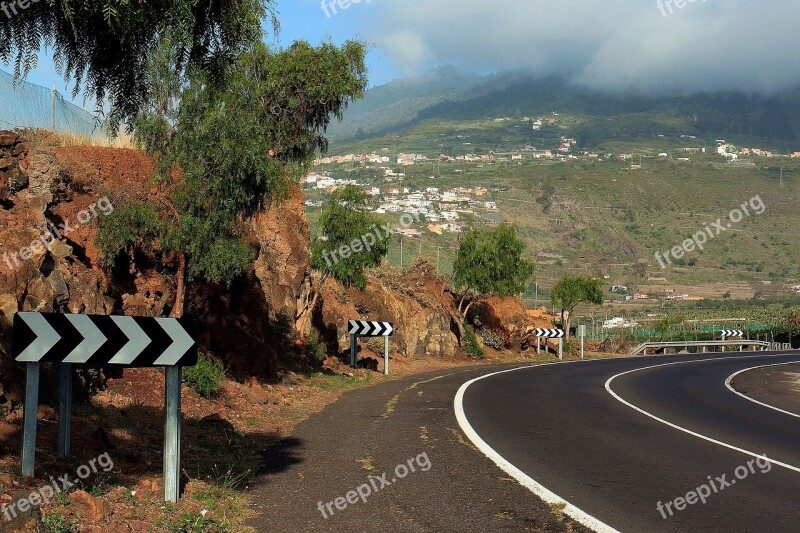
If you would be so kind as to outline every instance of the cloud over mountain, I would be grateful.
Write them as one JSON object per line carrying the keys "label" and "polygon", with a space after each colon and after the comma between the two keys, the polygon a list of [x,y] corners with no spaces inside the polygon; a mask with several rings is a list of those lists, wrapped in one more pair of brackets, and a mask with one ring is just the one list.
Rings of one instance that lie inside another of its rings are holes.
{"label": "cloud over mountain", "polygon": [[371,2],[370,9],[361,12],[364,36],[397,66],[414,73],[438,65],[454,64],[483,72],[519,68],[532,69],[543,74],[561,73],[591,87],[610,90],[671,91],[737,90],[769,93],[800,84],[800,34],[794,27],[800,18],[800,3],[777,0],[687,0],[681,9],[672,2],[658,7],[656,0],[562,0],[555,2],[544,0],[459,0],[384,0]]}

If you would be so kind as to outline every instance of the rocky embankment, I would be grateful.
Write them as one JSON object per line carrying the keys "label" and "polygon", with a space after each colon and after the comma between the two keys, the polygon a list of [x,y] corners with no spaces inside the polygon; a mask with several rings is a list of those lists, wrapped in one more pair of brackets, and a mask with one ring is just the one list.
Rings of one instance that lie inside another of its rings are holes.
{"label": "rocky embankment", "polygon": [[[99,314],[118,313],[141,316],[162,316],[168,314],[174,302],[175,280],[171,270],[157,267],[153,258],[138,254],[118,258],[113,270],[100,267],[95,243],[95,221],[132,197],[148,198],[156,192],[152,185],[153,165],[142,153],[128,149],[58,146],[45,137],[30,143],[14,132],[1,131],[0,140],[0,352],[0,402],[20,400],[21,368],[10,360],[10,325],[17,310]],[[244,230],[258,257],[251,269],[230,287],[209,283],[192,283],[187,310],[198,319],[201,349],[223,359],[233,375],[276,378],[281,369],[303,364],[304,349],[296,342],[298,324],[307,334],[312,328],[325,343],[330,355],[344,355],[348,349],[347,320],[357,318],[393,321],[398,332],[391,339],[392,356],[411,358],[425,355],[451,359],[459,349],[452,317],[453,299],[444,281],[422,262],[403,272],[385,267],[370,273],[368,288],[363,292],[345,288],[331,278],[320,287],[311,272],[309,254],[309,228],[303,211],[301,191],[297,187],[288,197],[257,214]],[[492,299],[475,306],[471,319],[480,329],[493,331],[504,347],[519,351],[527,330],[534,326],[521,304],[513,300]],[[365,342],[365,355],[371,351],[370,342]],[[312,292],[318,289],[321,295],[314,300]]]}

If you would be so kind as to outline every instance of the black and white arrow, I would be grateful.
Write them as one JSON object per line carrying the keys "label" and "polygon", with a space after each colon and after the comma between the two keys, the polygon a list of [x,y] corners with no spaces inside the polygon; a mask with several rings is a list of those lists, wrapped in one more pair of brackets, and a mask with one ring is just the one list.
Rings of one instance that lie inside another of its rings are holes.
{"label": "black and white arrow", "polygon": [[722,329],[724,330],[721,330],[721,335],[723,339],[729,337],[742,337],[745,333],[741,330]]}
{"label": "black and white arrow", "polygon": [[544,338],[564,338],[565,334],[564,330],[558,329],[536,328],[535,332],[537,337]]}
{"label": "black and white arrow", "polygon": [[189,366],[197,363],[197,344],[187,330],[191,329],[191,322],[181,319],[69,314],[19,312],[14,318],[14,353],[18,362],[54,362],[95,366],[120,365],[135,367],[170,366]]}
{"label": "black and white arrow", "polygon": [[394,331],[393,325],[388,322],[371,321],[361,320],[349,320],[349,333],[360,336],[391,336]]}

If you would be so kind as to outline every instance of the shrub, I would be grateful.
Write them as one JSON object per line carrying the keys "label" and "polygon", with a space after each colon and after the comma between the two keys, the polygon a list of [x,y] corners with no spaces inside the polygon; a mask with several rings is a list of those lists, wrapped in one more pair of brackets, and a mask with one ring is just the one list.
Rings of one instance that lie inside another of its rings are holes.
{"label": "shrub", "polygon": [[312,359],[318,363],[322,363],[327,357],[326,348],[325,344],[320,340],[318,335],[312,332],[307,339],[308,352]]}
{"label": "shrub", "polygon": [[214,398],[219,390],[225,375],[225,369],[223,363],[213,358],[208,354],[200,353],[197,366],[185,367],[183,381],[202,397],[210,400]]}
{"label": "shrub", "polygon": [[485,353],[479,342],[473,329],[470,325],[466,325],[464,338],[462,343],[463,351],[472,357],[483,358],[485,357]]}

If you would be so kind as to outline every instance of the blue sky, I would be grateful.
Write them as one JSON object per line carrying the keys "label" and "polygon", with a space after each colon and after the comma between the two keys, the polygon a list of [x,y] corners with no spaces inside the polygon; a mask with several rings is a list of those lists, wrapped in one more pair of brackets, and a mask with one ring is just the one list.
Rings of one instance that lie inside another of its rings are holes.
{"label": "blue sky", "polygon": [[[340,44],[349,39],[357,38],[361,40],[368,41],[359,31],[358,25],[362,18],[355,10],[370,9],[372,1],[362,0],[362,4],[354,4],[344,11],[336,7],[337,14],[333,15],[329,7],[330,18],[326,16],[318,0],[278,0],[277,5],[278,18],[281,24],[281,33],[275,37],[270,26],[266,25],[267,35],[266,41],[277,46],[286,47],[296,40],[304,39],[314,44],[330,39],[335,43]],[[58,90],[71,100],[71,90],[74,85],[65,83],[57,73],[50,54],[44,52],[40,53],[38,67],[29,74],[28,81],[50,88],[55,81]],[[374,43],[369,43],[372,47],[367,59],[370,71],[370,86],[379,85],[403,76],[403,71],[394,68],[386,57],[382,56],[380,52],[374,49]],[[83,105],[83,97],[80,95],[72,101],[79,105]],[[2,69],[11,72],[12,68],[3,64]],[[87,104],[87,108],[92,109],[91,104]]]}
{"label": "blue sky", "polygon": [[[369,43],[370,87],[443,65],[453,65],[475,72],[487,73],[511,69],[527,69],[544,75],[557,73],[571,77],[575,82],[602,90],[657,93],[726,90],[769,93],[800,85],[800,34],[795,27],[800,17],[800,3],[783,0],[686,0],[678,8],[674,0],[491,0],[325,0],[324,10],[320,0],[277,0],[277,12],[283,29],[277,37],[270,33],[266,41],[283,47],[300,38],[315,44],[330,38],[335,44],[353,38]],[[39,65],[28,80],[49,87],[57,77],[48,54],[42,54]],[[59,80],[58,89],[66,93],[64,82]]]}

